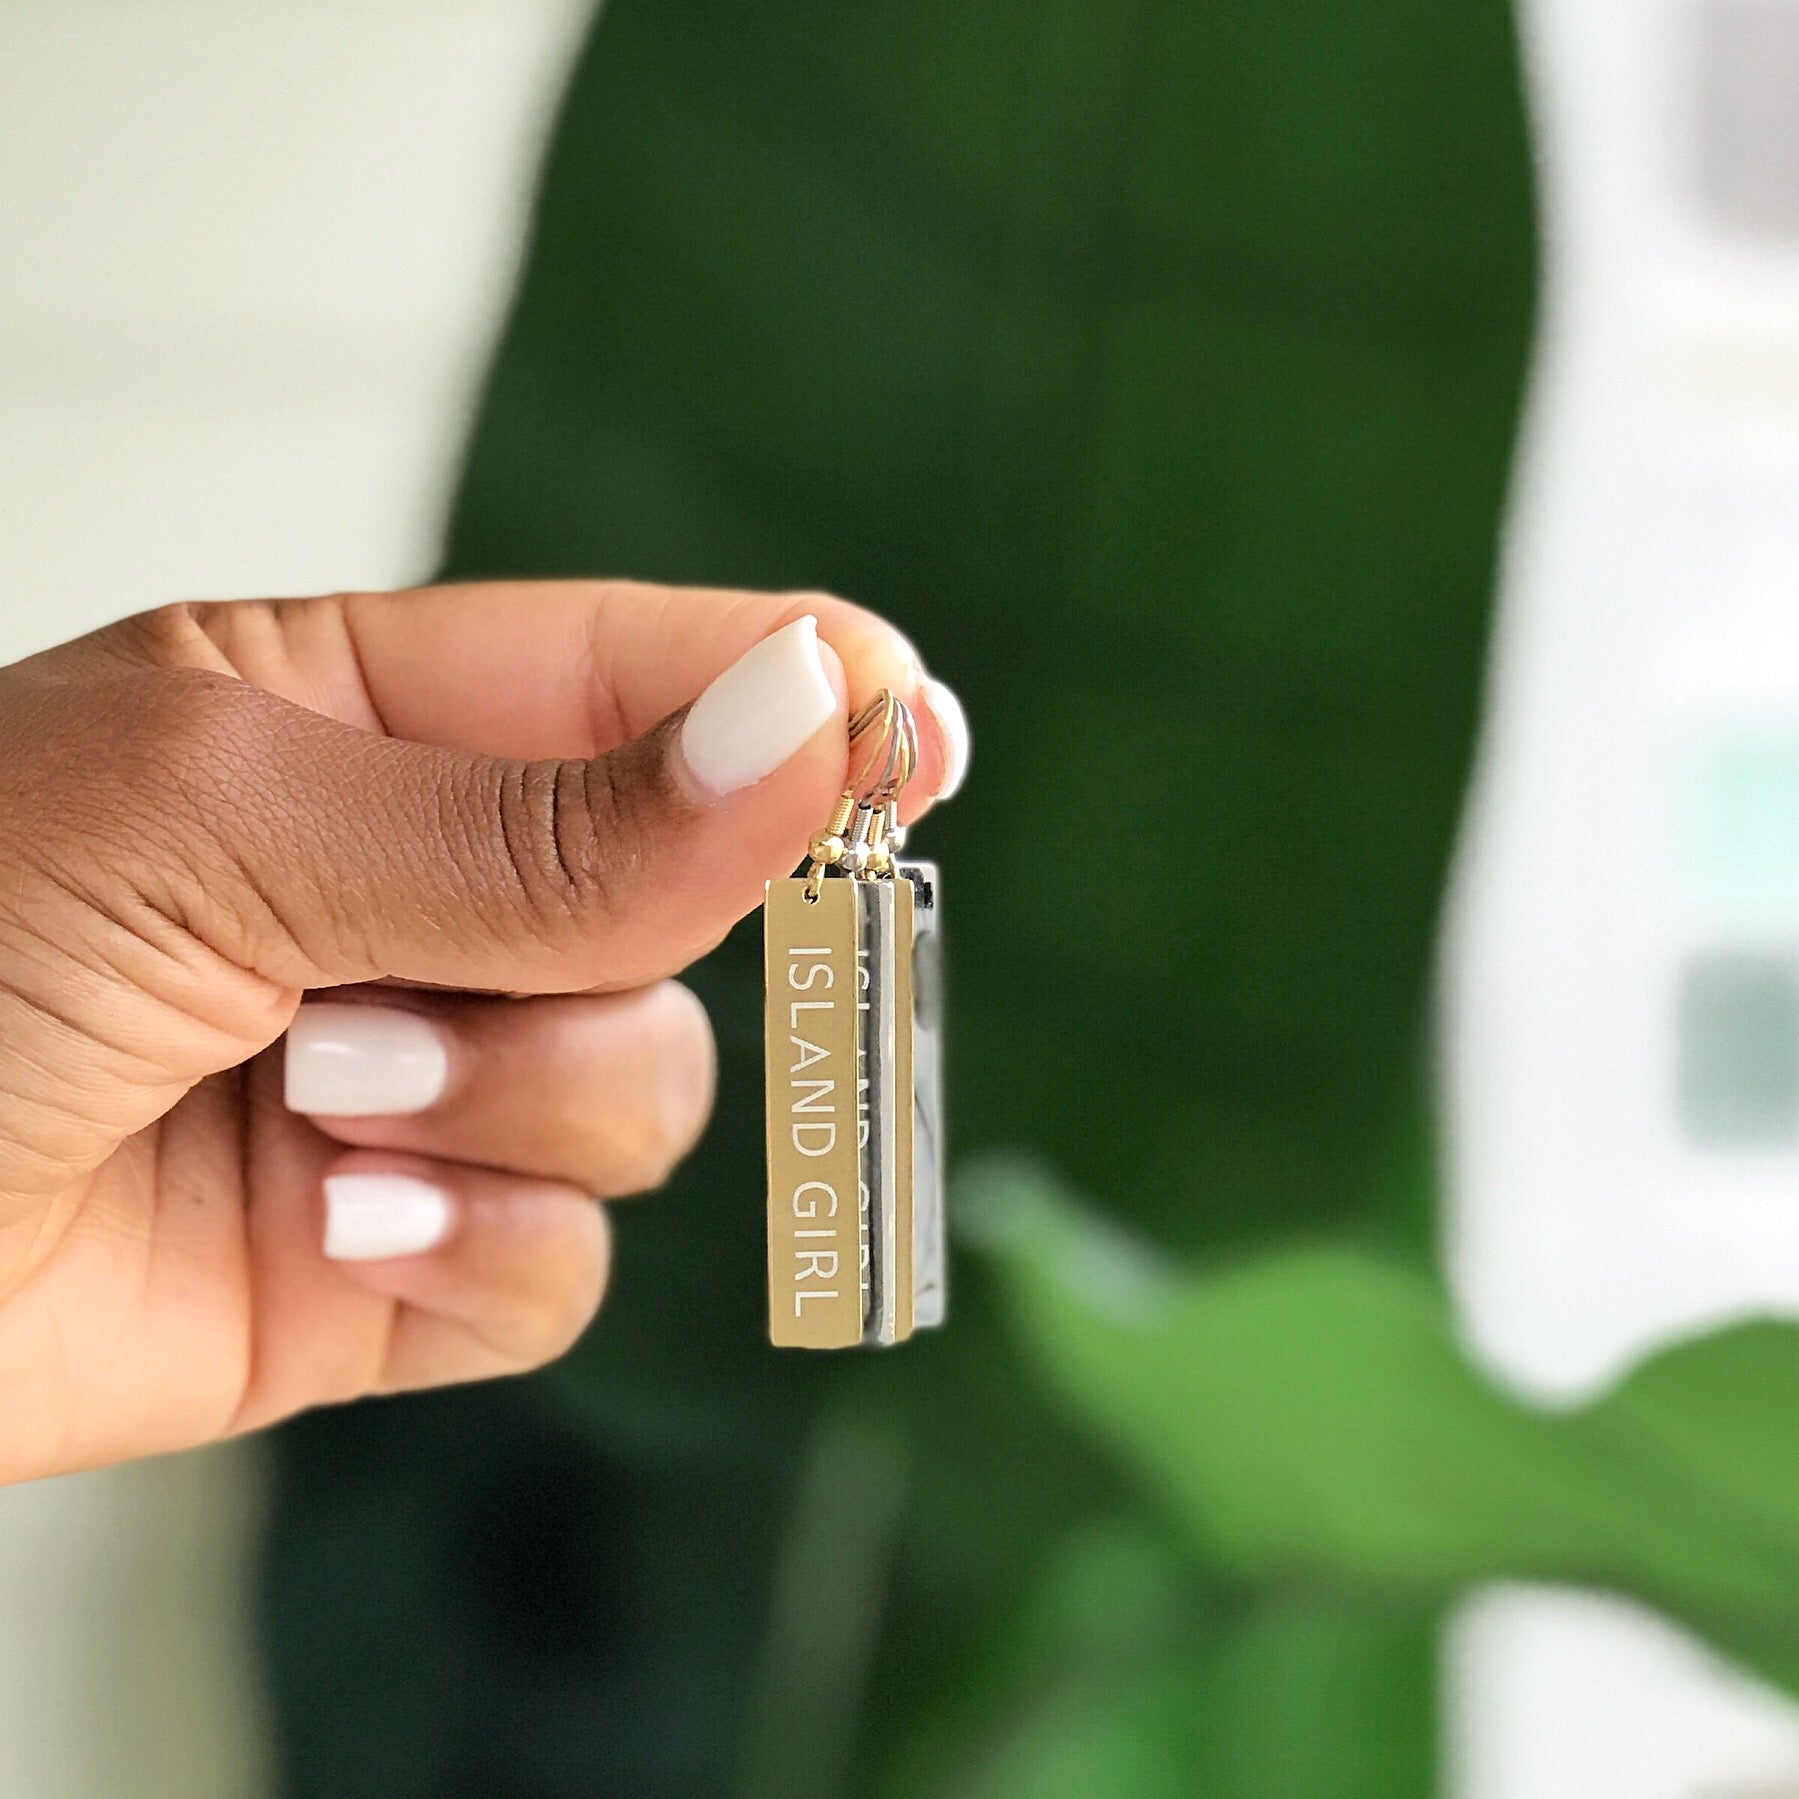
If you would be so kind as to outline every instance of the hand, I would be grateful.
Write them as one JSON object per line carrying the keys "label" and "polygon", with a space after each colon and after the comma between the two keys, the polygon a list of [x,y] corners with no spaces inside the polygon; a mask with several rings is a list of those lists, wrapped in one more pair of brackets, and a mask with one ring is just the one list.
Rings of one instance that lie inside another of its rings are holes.
{"label": "hand", "polygon": [[954,785],[967,747],[958,709],[893,629],[843,601],[606,584],[521,585],[169,608],[0,671],[0,1483],[195,1445],[328,1401],[521,1371],[561,1353],[594,1314],[608,1273],[604,1199],[655,1186],[699,1133],[710,1105],[713,1047],[700,1005],[666,978],[706,951],[796,863],[846,777],[845,706],[891,686],[920,717],[919,796]]}

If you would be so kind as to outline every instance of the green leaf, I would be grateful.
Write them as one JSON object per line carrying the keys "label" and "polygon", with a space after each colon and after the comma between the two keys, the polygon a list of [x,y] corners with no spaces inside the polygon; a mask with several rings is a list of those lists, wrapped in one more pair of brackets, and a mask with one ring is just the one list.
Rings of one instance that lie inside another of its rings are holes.
{"label": "green leaf", "polygon": [[1185,1527],[1196,1552],[1246,1576],[1303,1580],[1362,1592],[1445,1597],[1467,1583],[1508,1575],[1604,1584],[1648,1597],[1790,1683],[1799,1670],[1799,1377],[1799,1332],[1766,1324],[1670,1352],[1585,1414],[1557,1415],[1532,1410],[1492,1386],[1458,1350],[1443,1297],[1426,1276],[1348,1250],[1291,1250],[1212,1275],[1185,1274],[1152,1261],[1037,1175],[993,1166],[969,1182],[978,1238],[1000,1270],[1015,1326],[1073,1411]]}

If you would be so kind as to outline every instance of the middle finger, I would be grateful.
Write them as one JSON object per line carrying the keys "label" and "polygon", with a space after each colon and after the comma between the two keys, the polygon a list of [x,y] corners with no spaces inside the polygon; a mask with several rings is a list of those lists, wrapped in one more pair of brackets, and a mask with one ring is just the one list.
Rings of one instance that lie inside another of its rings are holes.
{"label": "middle finger", "polygon": [[613,1198],[659,1186],[697,1139],[710,1112],[716,1059],[709,1022],[697,999],[675,981],[621,994],[510,999],[381,989],[364,998],[342,996],[303,1004],[287,1035],[286,1104],[343,1143],[474,1162],[577,1186],[599,1198]]}

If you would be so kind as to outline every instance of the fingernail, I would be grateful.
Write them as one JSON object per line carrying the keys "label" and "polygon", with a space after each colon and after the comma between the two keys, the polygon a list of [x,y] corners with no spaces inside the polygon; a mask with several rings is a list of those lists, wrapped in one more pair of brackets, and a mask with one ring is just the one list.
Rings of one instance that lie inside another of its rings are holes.
{"label": "fingernail", "polygon": [[944,801],[954,796],[965,779],[971,755],[971,735],[965,711],[953,690],[940,680],[927,676],[922,685],[923,696],[929,709],[939,724],[945,744],[946,766],[944,777],[935,797]]}
{"label": "fingernail", "polygon": [[448,1233],[452,1212],[450,1196],[436,1185],[413,1177],[389,1173],[353,1173],[327,1177],[323,1183],[326,1205],[324,1253],[328,1259],[343,1261],[375,1260],[422,1253],[438,1245]]}
{"label": "fingernail", "polygon": [[718,677],[693,704],[681,728],[680,749],[688,773],[703,791],[719,797],[756,783],[782,765],[841,707],[821,656],[816,619],[808,614],[761,641]]}
{"label": "fingernail", "polygon": [[449,1072],[448,1044],[440,1028],[416,1013],[391,1008],[333,1003],[309,1003],[301,1007],[286,1034],[284,1102],[292,1112],[318,1116],[353,1117],[416,1113],[434,1104],[446,1090]]}

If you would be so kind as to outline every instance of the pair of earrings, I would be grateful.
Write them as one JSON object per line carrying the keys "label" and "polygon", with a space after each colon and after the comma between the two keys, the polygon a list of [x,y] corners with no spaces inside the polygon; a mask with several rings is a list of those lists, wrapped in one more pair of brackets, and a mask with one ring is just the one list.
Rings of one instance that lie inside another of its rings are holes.
{"label": "pair of earrings", "polygon": [[946,1271],[939,1022],[938,873],[933,863],[904,860],[897,804],[916,763],[915,721],[905,704],[884,690],[850,722],[851,753],[870,743],[825,827],[811,838],[807,872],[768,884],[765,908],[765,1028],[768,1165],[768,1282],[770,1337],[774,1345],[817,1349],[891,1345],[944,1320]]}

